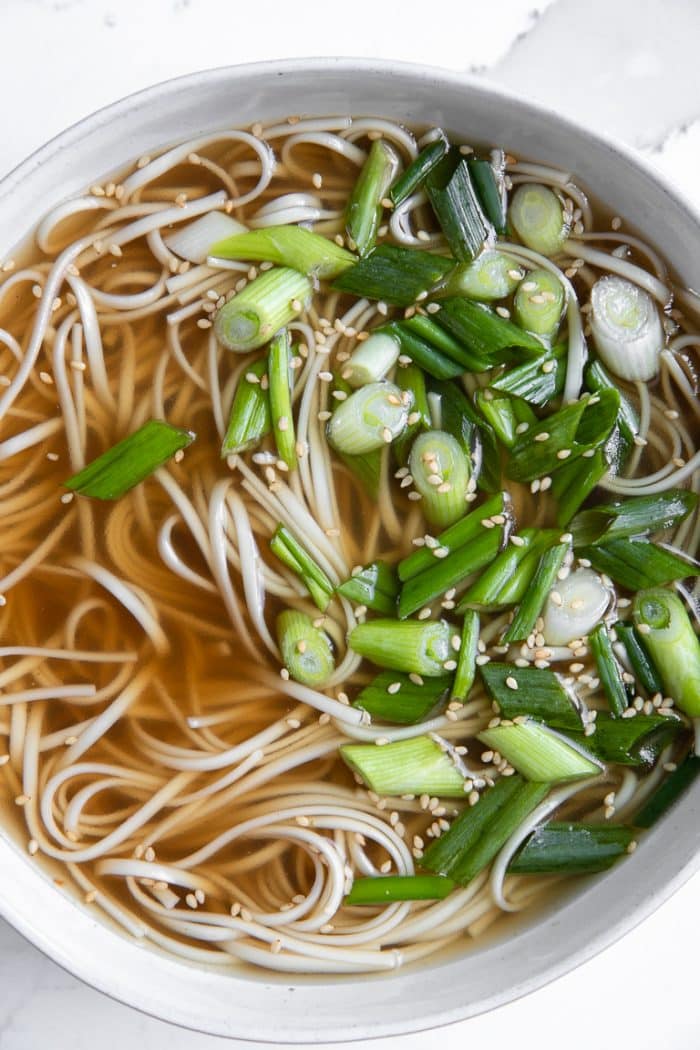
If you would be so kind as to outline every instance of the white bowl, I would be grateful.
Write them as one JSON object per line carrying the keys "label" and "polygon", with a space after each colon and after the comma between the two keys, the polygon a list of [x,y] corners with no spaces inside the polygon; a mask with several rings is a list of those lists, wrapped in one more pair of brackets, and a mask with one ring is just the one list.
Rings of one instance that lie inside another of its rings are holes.
{"label": "white bowl", "polygon": [[[198,968],[161,955],[96,920],[94,912],[53,884],[51,874],[27,855],[25,844],[0,827],[0,913],[51,958],[101,991],[162,1019],[212,1034],[275,1042],[333,1041],[400,1034],[461,1020],[528,993],[586,960],[640,922],[700,866],[700,782],[642,842],[635,855],[505,938],[466,951],[459,957],[382,977],[303,981]],[[503,143],[511,152],[574,171],[579,181],[658,246],[685,285],[700,287],[700,223],[691,206],[635,155],[570,122],[475,79],[422,67],[349,58],[264,63],[201,73],[156,86],[106,108],[67,130],[24,162],[0,184],[0,257],[4,257],[51,205],[148,150],[213,129],[293,114],[371,113],[384,115],[415,124],[438,124],[472,141]]]}

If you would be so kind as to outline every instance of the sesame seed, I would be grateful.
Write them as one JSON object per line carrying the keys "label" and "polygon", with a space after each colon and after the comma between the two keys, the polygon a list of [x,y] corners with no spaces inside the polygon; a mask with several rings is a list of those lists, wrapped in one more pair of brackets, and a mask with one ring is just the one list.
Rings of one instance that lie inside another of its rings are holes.
{"label": "sesame seed", "polygon": [[510,535],[510,542],[517,547],[521,547],[525,545],[525,541],[522,537],[515,535]]}
{"label": "sesame seed", "polygon": [[392,695],[398,693],[401,688],[401,681],[395,681],[390,684],[387,688],[387,692]]}
{"label": "sesame seed", "polygon": [[651,627],[647,624],[644,623],[637,625],[637,629],[642,635],[647,635],[651,633]]}
{"label": "sesame seed", "polygon": [[506,308],[502,306],[498,306],[496,309],[496,313],[500,316],[505,319],[509,319],[511,315],[510,316],[510,311]]}
{"label": "sesame seed", "polygon": [[428,606],[419,611],[417,618],[420,620],[424,620],[430,618],[431,614],[431,610]]}
{"label": "sesame seed", "polygon": [[39,844],[36,839],[33,838],[29,840],[27,847],[29,854],[33,856],[38,852],[39,848]]}
{"label": "sesame seed", "polygon": [[508,688],[512,690],[518,690],[518,682],[514,677],[510,676],[506,678],[505,683]]}
{"label": "sesame seed", "polygon": [[545,431],[539,433],[535,435],[534,440],[538,442],[545,442],[550,438],[550,434]]}
{"label": "sesame seed", "polygon": [[456,670],[457,666],[457,662],[451,659],[444,662],[442,666],[445,670],[450,671]]}

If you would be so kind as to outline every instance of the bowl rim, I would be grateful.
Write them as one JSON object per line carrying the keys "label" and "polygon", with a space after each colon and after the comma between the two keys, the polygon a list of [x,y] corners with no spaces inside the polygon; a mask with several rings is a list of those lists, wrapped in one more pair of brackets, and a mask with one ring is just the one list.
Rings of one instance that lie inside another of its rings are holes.
{"label": "bowl rim", "polygon": [[[3,859],[0,885],[17,881],[18,889],[0,895],[0,915],[49,958],[96,991],[159,1020],[203,1033],[272,1044],[352,1041],[407,1034],[459,1022],[521,998],[569,972],[589,960],[637,926],[679,889],[700,867],[700,839],[681,865],[628,913],[600,931],[578,949],[528,975],[515,987],[510,987],[476,1004],[464,1003],[445,1010],[427,1008],[420,1021],[391,1020],[362,1027],[335,1029],[315,1026],[312,1019],[289,1035],[281,1032],[274,1018],[265,1021],[264,1034],[238,1026],[207,1025],[206,1018],[196,1019],[180,1004],[163,996],[152,998],[135,982],[117,987],[108,967],[96,974],[73,958],[62,938],[55,938],[38,919],[43,910],[23,899],[22,877],[29,882],[26,858],[0,825],[0,849]],[[700,231],[700,214],[694,204],[645,157],[632,148],[559,113],[555,109],[523,97],[485,77],[413,62],[345,56],[274,59],[215,67],[163,80],[116,100],[79,119],[41,145],[0,179],[0,207],[33,172],[110,122],[200,85],[267,76],[293,76],[314,71],[317,75],[371,73],[385,77],[402,76],[419,81],[432,81],[443,89],[467,90],[530,112],[593,143],[640,171],[654,186],[656,191],[675,202]],[[75,908],[75,902],[60,895],[50,880],[30,873],[40,897]],[[103,923],[92,920],[90,925],[107,929]]]}

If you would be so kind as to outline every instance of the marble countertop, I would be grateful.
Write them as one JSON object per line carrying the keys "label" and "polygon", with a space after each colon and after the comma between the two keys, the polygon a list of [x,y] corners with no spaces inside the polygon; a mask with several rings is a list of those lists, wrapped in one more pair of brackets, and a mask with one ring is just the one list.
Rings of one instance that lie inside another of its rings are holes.
{"label": "marble countertop", "polygon": [[[294,4],[265,0],[250,5],[224,0],[3,0],[0,4],[0,94],[3,104],[0,176],[53,134],[94,109],[156,81],[198,69],[265,58],[333,54],[397,58],[479,73],[642,149],[700,208],[700,98],[695,50],[700,28],[700,4],[695,0],[511,0],[483,5],[471,0],[442,0],[439,19],[426,20],[426,5],[418,0],[353,0],[352,15],[315,0]],[[646,922],[594,960],[537,993],[490,1014],[441,1031],[373,1042],[375,1050],[412,1050],[516,1043],[521,1050],[585,1050],[634,1044],[635,1050],[697,1050],[700,1040],[697,994],[695,937],[700,929],[700,874]],[[119,1050],[126,1045],[145,1050],[212,1050],[238,1044],[181,1030],[142,1015],[95,992],[57,967],[0,920],[0,1050]]]}

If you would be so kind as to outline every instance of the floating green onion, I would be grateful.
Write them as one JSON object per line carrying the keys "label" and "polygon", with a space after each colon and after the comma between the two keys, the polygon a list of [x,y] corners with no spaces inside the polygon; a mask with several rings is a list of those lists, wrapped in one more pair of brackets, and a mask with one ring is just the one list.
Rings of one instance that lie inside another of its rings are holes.
{"label": "floating green onion", "polygon": [[652,533],[670,528],[679,523],[697,507],[698,495],[690,490],[670,489],[654,495],[637,497],[600,505],[584,510],[571,522],[570,529],[577,546],[585,545]]}
{"label": "floating green onion", "polygon": [[555,337],[559,327],[565,303],[564,287],[559,279],[548,270],[538,269],[529,272],[519,286],[515,294],[513,306],[514,318],[522,328],[551,340]]}
{"label": "floating green onion", "polygon": [[617,437],[615,447],[609,449],[611,461],[618,472],[622,469],[631,450],[634,446],[634,437],[639,433],[639,421],[636,410],[629,399],[623,391],[619,390],[619,386],[606,371],[599,361],[593,360],[587,366],[584,374],[586,386],[590,391],[599,393],[607,389],[617,389],[620,398],[620,402],[615,429],[611,438]]}
{"label": "floating green onion", "polygon": [[415,724],[426,719],[442,701],[446,699],[452,676],[429,677],[423,680],[418,676],[395,671],[384,671],[359,693],[353,702],[353,706],[363,709],[369,713],[373,721],[378,721],[409,725]]}
{"label": "floating green onion", "polygon": [[[447,591],[460,585],[467,577],[488,565],[497,555],[503,542],[503,526],[490,528],[482,528],[477,536],[470,542],[443,556],[432,554],[433,566],[403,582],[398,604],[398,616],[404,618],[425,607],[436,598],[444,595]],[[433,551],[444,552],[447,548],[439,547]]]}
{"label": "floating green onion", "polygon": [[[512,513],[509,501],[506,493],[498,493],[487,500],[481,505],[466,515],[459,521],[438,535],[435,544],[426,545],[415,551],[398,563],[397,570],[399,579],[404,582],[421,573],[434,570],[438,560],[433,553],[438,547],[446,549],[450,553],[468,544],[476,538],[481,536],[487,527],[483,525],[483,521],[497,515],[502,515],[510,521]],[[497,531],[497,523],[493,523],[494,527],[491,531]]]}
{"label": "floating green onion", "polygon": [[389,446],[385,446],[362,455],[349,455],[336,449],[337,454],[348,469],[359,481],[370,498],[377,502],[385,470],[384,465]]}
{"label": "floating green onion", "polygon": [[481,418],[463,392],[456,384],[433,380],[430,384],[430,391],[439,395],[440,401],[441,429],[455,437],[470,455],[472,463],[472,476],[480,490],[489,493],[494,493],[501,489],[500,447],[492,427]]}
{"label": "floating green onion", "polygon": [[178,428],[160,420],[149,420],[137,430],[117,443],[88,464],[80,471],[64,482],[65,487],[81,495],[102,500],[113,500],[119,498],[140,483],[177,453],[191,444],[196,436],[190,431]]}
{"label": "floating green onion", "polygon": [[525,424],[529,427],[537,422],[537,418],[528,404],[516,398],[512,398],[505,394],[495,395],[491,390],[483,389],[476,392],[474,401],[484,417],[492,427],[499,440],[509,449],[517,439],[520,432],[521,425]]}
{"label": "floating green onion", "polygon": [[384,561],[377,561],[361,568],[338,586],[337,592],[350,601],[364,606],[375,611],[390,615],[395,612],[399,586],[395,570]]}
{"label": "floating green onion", "polygon": [[638,714],[630,718],[620,718],[601,711],[595,720],[595,730],[591,735],[571,734],[571,738],[604,762],[633,767],[651,768],[670,741],[684,727],[677,717]]}
{"label": "floating green onion", "polygon": [[635,826],[642,828],[648,828],[654,825],[671,807],[695,780],[700,772],[700,757],[693,755],[688,755],[680,765],[666,777],[648,799],[634,818]]}
{"label": "floating green onion", "polygon": [[368,905],[377,905],[402,901],[425,900],[442,900],[454,889],[455,883],[450,879],[443,876],[387,876],[367,877],[355,879],[349,893],[342,902],[347,906]]}
{"label": "floating green onion", "polygon": [[648,292],[637,285],[615,274],[607,274],[597,280],[591,292],[591,304],[590,323],[596,348],[601,359],[614,375],[631,381],[648,381],[658,375],[661,353],[666,341],[659,310]]}
{"label": "floating green onion", "polygon": [[462,374],[466,369],[463,363],[454,360],[438,349],[426,340],[417,335],[408,328],[406,322],[391,322],[378,330],[392,336],[399,342],[402,360],[400,366],[406,358],[439,381],[454,378]]}
{"label": "floating green onion", "polygon": [[535,574],[541,553],[559,539],[559,531],[529,528],[521,531],[518,536],[523,542],[520,546],[508,545],[464,593],[457,608],[458,613],[468,608],[474,608],[494,611],[522,600]]}
{"label": "floating green onion", "polygon": [[315,603],[321,611],[325,611],[329,603],[334,590],[333,585],[325,573],[286,527],[280,523],[275,531],[270,541],[270,549],[281,561],[303,581]]}
{"label": "floating green onion", "polygon": [[310,279],[293,269],[279,267],[265,272],[248,284],[221,308],[216,315],[215,330],[219,342],[228,349],[237,352],[246,352],[257,348],[268,342],[273,335],[299,315],[310,303],[313,291]]}
{"label": "floating green onion", "polygon": [[564,646],[576,639],[583,639],[589,634],[606,613],[611,600],[611,591],[594,571],[586,567],[571,572],[562,580],[557,580],[555,587],[550,593],[543,613],[543,632],[547,645]]}
{"label": "floating green onion", "polygon": [[237,385],[230,411],[228,427],[222,445],[222,457],[242,452],[258,444],[271,428],[268,388],[268,384],[262,384],[261,380],[267,373],[267,358],[264,357],[252,363]]}
{"label": "floating green onion", "polygon": [[271,341],[268,356],[269,399],[272,428],[278,454],[291,470],[297,467],[296,440],[292,408],[290,335],[286,328],[278,332]]}
{"label": "floating green onion", "polygon": [[449,145],[445,138],[441,136],[427,146],[421,152],[398,177],[390,188],[388,195],[395,208],[402,203],[417,190],[421,187],[426,177],[448,151]]}
{"label": "floating green onion", "polygon": [[449,277],[445,289],[446,294],[454,296],[462,295],[468,298],[483,302],[502,299],[510,295],[517,286],[523,274],[517,261],[505,253],[492,249],[486,249],[470,262],[458,265]]}
{"label": "floating green onion", "polygon": [[445,621],[415,620],[402,622],[386,619],[376,619],[356,625],[348,634],[348,645],[355,652],[378,666],[428,677],[437,677],[445,674],[454,657],[453,638],[460,638],[454,627]]}
{"label": "floating green onion", "polygon": [[522,641],[531,634],[540,615],[548,595],[571,547],[568,543],[559,543],[545,551],[540,557],[530,588],[516,609],[513,619],[503,637],[504,642]]}
{"label": "floating green onion", "polygon": [[464,796],[464,777],[449,754],[430,736],[418,736],[382,746],[374,745],[350,744],[340,747],[340,755],[352,770],[361,776],[368,788],[380,795],[427,794],[434,796]]}
{"label": "floating green onion", "polygon": [[519,716],[527,715],[539,720],[556,729],[576,731],[582,729],[582,714],[571,695],[566,691],[557,675],[549,670],[534,668],[522,668],[509,664],[492,661],[479,668],[486,688],[498,708],[498,713],[503,719],[512,720]]}
{"label": "floating green onion", "polygon": [[606,696],[612,714],[617,717],[621,716],[629,705],[630,699],[622,675],[622,669],[614,653],[611,640],[605,623],[601,622],[590,634],[588,638],[588,644],[594,657],[602,688]]}
{"label": "floating green onion", "polygon": [[430,291],[454,266],[454,260],[423,251],[383,243],[342,274],[334,283],[333,287],[337,290],[399,306],[411,306],[421,293]]}
{"label": "floating green onion", "polygon": [[281,225],[261,228],[234,235],[218,242],[210,248],[209,255],[225,259],[266,261],[294,269],[310,277],[329,279],[338,276],[357,261],[354,255],[327,238],[296,225]]}
{"label": "floating green onion", "polygon": [[484,213],[495,229],[497,233],[502,234],[506,233],[506,211],[504,195],[501,190],[498,177],[493,165],[487,160],[471,156],[466,160],[471,180]]}
{"label": "floating green onion", "polygon": [[284,610],[277,618],[276,628],[278,641],[284,665],[293,679],[303,684],[318,688],[324,686],[335,669],[332,645],[329,636],[320,629],[315,627],[310,617],[295,610]]}
{"label": "floating green onion", "polygon": [[680,598],[673,592],[659,588],[642,592],[636,595],[633,604],[633,620],[642,641],[663,681],[665,694],[673,698],[675,705],[692,718],[700,718],[700,640],[695,633],[689,616]]}
{"label": "floating green onion", "polygon": [[378,331],[372,334],[355,349],[343,370],[343,377],[351,387],[356,388],[364,385],[382,380],[396,363],[400,353],[400,345],[397,339],[386,332]]}
{"label": "floating green onion", "polygon": [[602,767],[591,755],[559,733],[535,721],[529,720],[510,725],[499,725],[478,734],[478,739],[494,751],[498,751],[508,763],[529,780],[537,782],[566,782],[600,774]]}
{"label": "floating green onion", "polygon": [[566,369],[566,349],[562,346],[557,346],[540,358],[528,361],[513,368],[508,368],[495,380],[490,385],[493,390],[518,397],[532,405],[543,406],[563,392]]}
{"label": "floating green onion", "polygon": [[577,875],[604,871],[611,867],[619,857],[625,854],[633,840],[635,833],[633,828],[621,825],[559,822],[550,822],[535,829],[510,862],[508,872],[516,874],[548,874]]}
{"label": "floating green onion", "polygon": [[453,699],[465,701],[470,691],[476,677],[476,660],[478,649],[480,623],[478,614],[472,610],[465,610],[458,660],[451,692]]}
{"label": "floating green onion", "polygon": [[526,246],[546,256],[556,255],[561,249],[569,233],[570,221],[563,208],[559,199],[551,189],[539,184],[526,183],[518,186],[512,197],[508,214],[510,223],[520,239]]}
{"label": "floating green onion", "polygon": [[658,672],[647,654],[633,625],[619,621],[614,626],[617,639],[623,646],[633,673],[637,681],[650,697],[663,692],[663,684]]}
{"label": "floating green onion", "polygon": [[443,528],[452,524],[463,516],[466,503],[467,488],[471,475],[470,460],[457,440],[445,431],[431,430],[419,435],[413,444],[409,458],[409,468],[416,490],[422,497],[421,507],[428,522]]}
{"label": "floating green onion", "polygon": [[556,522],[561,527],[568,525],[574,515],[610,468],[604,450],[598,447],[593,454],[579,457],[557,469],[552,480],[551,492],[557,502]]}
{"label": "floating green onion", "polygon": [[489,367],[503,360],[503,352],[513,349],[525,351],[525,356],[542,355],[545,348],[540,340],[498,314],[485,304],[455,297],[442,300],[437,305],[441,308],[430,318],[444,328],[471,352],[484,359]]}
{"label": "floating green onion", "polygon": [[698,575],[700,571],[698,563],[675,554],[647,540],[640,539],[616,539],[605,543],[577,548],[578,556],[588,559],[595,569],[608,575],[617,583],[631,591],[657,586]]}
{"label": "floating green onion", "polygon": [[346,229],[351,244],[355,246],[361,256],[365,256],[374,246],[382,212],[382,203],[396,174],[398,167],[398,157],[392,146],[382,138],[373,141],[365,162],[351,194],[346,211]]}
{"label": "floating green onion", "polygon": [[405,429],[410,408],[398,387],[389,382],[375,382],[360,388],[337,406],[327,426],[328,439],[334,448],[349,455],[362,455],[390,443]]}
{"label": "floating green onion", "polygon": [[424,373],[416,364],[401,365],[395,372],[395,379],[396,385],[411,397],[411,410],[408,416],[408,425],[401,435],[394,442],[393,451],[398,461],[402,466],[407,464],[411,446],[416,437],[421,431],[431,429],[431,419]]}
{"label": "floating green onion", "polygon": [[486,218],[474,189],[466,160],[457,149],[451,149],[446,156],[433,167],[425,180],[425,189],[434,212],[455,258],[461,261],[468,261],[475,257],[492,231],[491,225]]}

